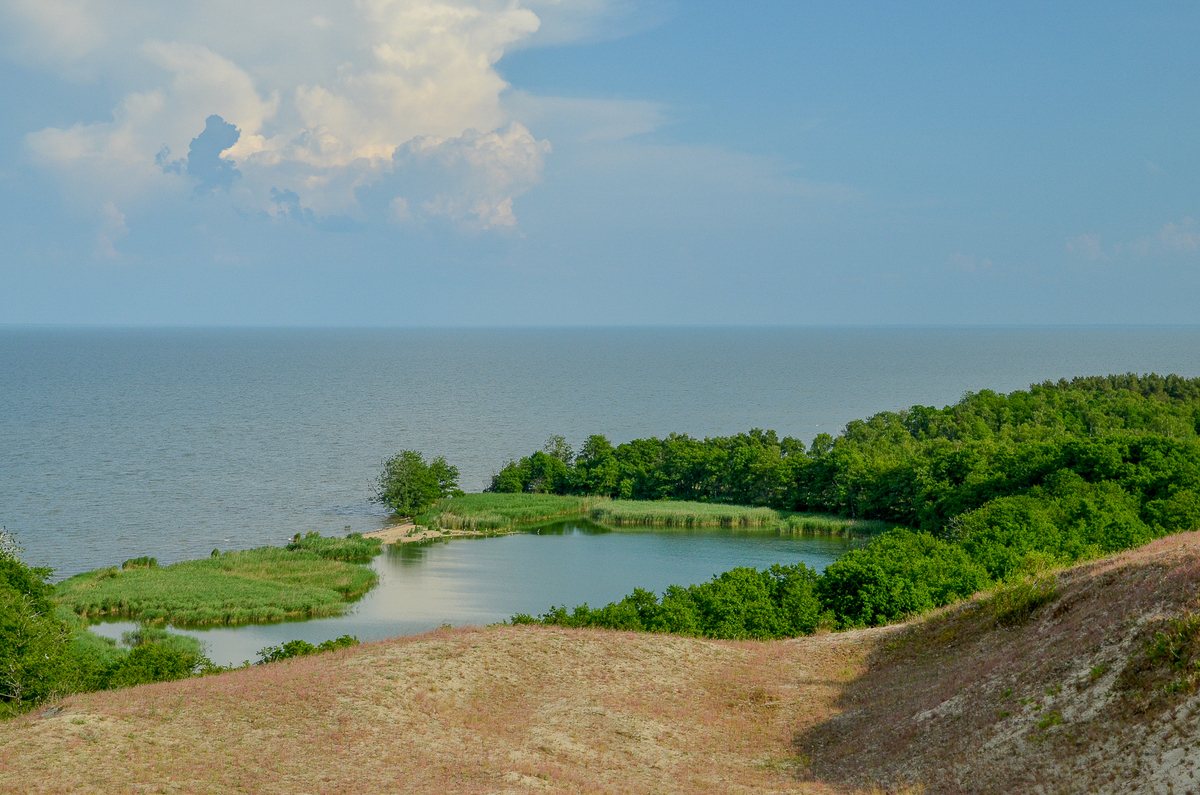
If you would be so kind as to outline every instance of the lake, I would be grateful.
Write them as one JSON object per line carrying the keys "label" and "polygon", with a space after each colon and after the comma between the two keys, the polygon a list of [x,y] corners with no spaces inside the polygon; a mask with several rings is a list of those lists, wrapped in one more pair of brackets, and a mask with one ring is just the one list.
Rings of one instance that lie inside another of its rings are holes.
{"label": "lake", "polygon": [[[736,566],[764,567],[803,562],[818,571],[863,540],[823,536],[806,536],[720,529],[677,530],[624,528],[614,533],[580,521],[555,524],[535,531],[498,537],[465,538],[388,547],[372,564],[381,582],[344,616],[307,621],[183,632],[205,641],[212,661],[226,665],[256,660],[258,649],[299,638],[315,644],[347,633],[367,641],[426,631],[443,625],[484,625],[505,620],[517,613],[539,615],[553,605],[588,603],[595,608],[619,599],[639,586],[661,593],[668,585],[697,583]],[[92,631],[117,639],[137,626],[127,621],[97,624]]]}

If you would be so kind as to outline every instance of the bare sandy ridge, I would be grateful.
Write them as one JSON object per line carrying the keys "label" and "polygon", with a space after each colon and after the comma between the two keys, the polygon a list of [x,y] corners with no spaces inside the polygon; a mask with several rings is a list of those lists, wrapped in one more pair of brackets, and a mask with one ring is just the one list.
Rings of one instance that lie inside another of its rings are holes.
{"label": "bare sandy ridge", "polygon": [[503,627],[450,629],[206,678],[70,697],[61,706],[0,724],[0,792],[523,793],[527,792],[802,793],[919,792],[1200,793],[1200,696],[1187,691],[1158,701],[1132,700],[1118,688],[1119,673],[1163,619],[1198,607],[1200,534],[1191,532],[1060,574],[1059,596],[1018,629],[1000,629],[977,599],[905,625],[766,643],[710,641],[669,636],[540,627]]}

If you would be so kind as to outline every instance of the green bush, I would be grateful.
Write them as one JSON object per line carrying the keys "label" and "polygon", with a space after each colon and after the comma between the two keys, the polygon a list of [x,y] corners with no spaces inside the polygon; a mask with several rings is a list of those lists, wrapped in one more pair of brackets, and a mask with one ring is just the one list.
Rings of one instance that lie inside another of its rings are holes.
{"label": "green bush", "polygon": [[927,534],[894,529],[874,540],[865,548],[851,551],[827,567],[817,582],[816,593],[824,608],[831,611],[840,627],[875,626],[942,606],[975,593],[990,584],[986,569],[974,560],[960,547]]}
{"label": "green bush", "polygon": [[300,639],[291,640],[279,646],[266,646],[258,652],[259,660],[256,664],[261,665],[287,659],[361,645],[356,636],[344,635],[338,638],[327,640],[315,645]]}
{"label": "green bush", "polygon": [[996,623],[1007,628],[1013,628],[1025,623],[1039,607],[1058,599],[1057,582],[1053,576],[1044,576],[1033,579],[1028,579],[1001,586],[991,597],[989,601]]}
{"label": "green bush", "polygon": [[13,535],[0,530],[0,718],[16,714],[66,690],[70,666],[67,644],[70,634],[70,626],[57,615],[51,597],[53,589],[47,582],[51,573],[49,569],[29,567],[20,560]]}
{"label": "green bush", "polygon": [[564,607],[553,608],[537,620],[526,614],[514,615],[511,620],[514,624],[538,623],[576,627],[591,627],[623,630],[661,632],[725,639],[773,639],[814,632],[821,617],[821,608],[814,592],[815,573],[802,563],[791,566],[775,566],[763,571],[742,567],[714,576],[710,582],[685,587],[671,586],[665,592],[660,602],[654,593],[640,588],[620,601],[594,610],[583,604],[569,611]]}

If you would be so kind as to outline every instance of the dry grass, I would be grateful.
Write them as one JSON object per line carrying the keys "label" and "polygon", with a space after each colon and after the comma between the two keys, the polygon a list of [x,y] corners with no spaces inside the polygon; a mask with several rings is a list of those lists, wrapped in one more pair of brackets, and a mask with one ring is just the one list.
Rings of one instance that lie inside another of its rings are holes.
{"label": "dry grass", "polygon": [[1200,696],[1187,687],[1165,692],[1149,679],[1132,689],[1120,686],[1125,669],[1137,665],[1157,630],[1195,606],[1200,575],[1200,534],[1190,533],[1162,539],[1143,548],[1060,572],[1051,598],[1038,601],[1024,621],[997,625],[998,607],[979,597],[909,625],[871,653],[867,673],[847,687],[837,702],[838,717],[797,733],[797,748],[814,758],[814,774],[843,785],[920,783],[930,793],[1065,792],[1200,792]]}
{"label": "dry grass", "polygon": [[980,597],[907,625],[765,643],[712,641],[655,635],[540,627],[448,630],[211,677],[73,697],[60,706],[0,724],[0,792],[522,793],[529,792],[795,793],[1200,792],[1200,696],[1190,686],[1168,690],[1123,674],[1170,619],[1198,609],[1200,535],[1192,532],[1056,574],[1053,593],[1038,586],[1021,621],[1000,622],[998,606]]}
{"label": "dry grass", "polygon": [[841,686],[858,672],[872,634],[766,644],[710,642],[685,638],[535,627],[498,627],[444,631],[210,677],[69,698],[58,715],[31,715],[0,725],[0,791],[39,793],[92,792],[254,792],[259,793],[468,792],[755,792],[839,793],[852,791],[800,780],[804,765],[790,750],[794,729],[824,718]]}

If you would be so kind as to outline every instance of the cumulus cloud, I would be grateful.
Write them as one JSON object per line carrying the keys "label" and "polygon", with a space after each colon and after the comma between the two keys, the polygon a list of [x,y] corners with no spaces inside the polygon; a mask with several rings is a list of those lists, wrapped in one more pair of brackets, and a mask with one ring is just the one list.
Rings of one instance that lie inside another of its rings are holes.
{"label": "cumulus cloud", "polygon": [[453,138],[420,137],[397,149],[392,158],[392,174],[378,186],[385,196],[395,196],[388,204],[397,220],[443,217],[475,229],[510,227],[516,223],[512,208],[513,200],[537,181],[550,148],[548,142],[536,140],[523,125],[513,122],[502,129],[486,133],[470,130]]}
{"label": "cumulus cloud", "polygon": [[475,230],[513,225],[512,201],[539,181],[550,144],[536,139],[500,98],[508,86],[493,67],[506,51],[529,39],[540,27],[539,17],[518,0],[360,0],[354,5],[326,0],[261,0],[255,3],[185,0],[166,13],[156,4],[141,2],[47,0],[44,5],[13,0],[4,8],[45,62],[76,63],[85,57],[109,74],[103,79],[130,86],[109,120],[31,131],[25,142],[34,160],[59,173],[70,188],[90,201],[134,202],[165,192],[219,192],[240,207],[279,217],[362,214],[359,196],[377,198],[384,187],[411,218],[442,216]]}

